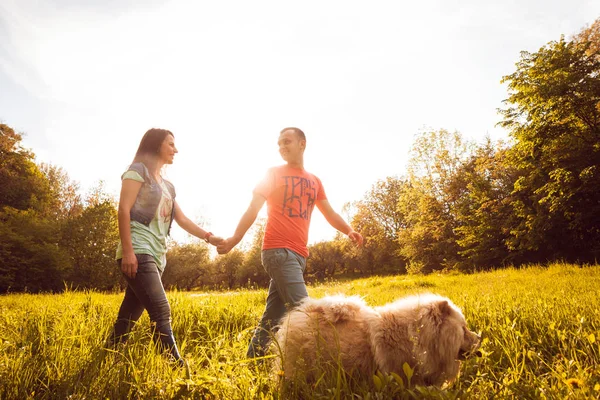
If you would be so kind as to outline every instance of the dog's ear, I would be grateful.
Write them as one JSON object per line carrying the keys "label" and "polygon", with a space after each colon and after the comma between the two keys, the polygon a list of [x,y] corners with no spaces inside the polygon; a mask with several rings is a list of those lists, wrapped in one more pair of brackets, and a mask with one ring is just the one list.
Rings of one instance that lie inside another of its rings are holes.
{"label": "dog's ear", "polygon": [[451,311],[451,307],[447,300],[441,300],[435,302],[431,304],[431,315],[436,323],[440,324],[444,319],[445,317],[449,315]]}
{"label": "dog's ear", "polygon": [[450,315],[452,309],[450,305],[447,300],[443,300],[438,302],[438,308],[441,316],[445,316]]}

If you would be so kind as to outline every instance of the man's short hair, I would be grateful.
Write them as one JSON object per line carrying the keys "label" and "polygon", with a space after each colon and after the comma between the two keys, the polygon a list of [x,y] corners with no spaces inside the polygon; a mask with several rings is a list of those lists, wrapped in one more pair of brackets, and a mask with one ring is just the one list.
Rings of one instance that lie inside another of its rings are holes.
{"label": "man's short hair", "polygon": [[281,134],[286,131],[290,130],[294,131],[298,138],[302,140],[306,141],[306,137],[304,133],[301,129],[294,127],[288,127],[281,130],[280,133]]}

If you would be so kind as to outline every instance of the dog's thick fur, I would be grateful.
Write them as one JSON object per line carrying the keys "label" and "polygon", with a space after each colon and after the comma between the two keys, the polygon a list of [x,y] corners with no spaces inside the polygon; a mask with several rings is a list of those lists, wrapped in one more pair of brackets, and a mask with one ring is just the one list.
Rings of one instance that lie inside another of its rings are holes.
{"label": "dog's thick fur", "polygon": [[451,382],[457,377],[460,363],[459,359],[478,348],[481,337],[467,329],[465,319],[460,309],[447,298],[431,294],[425,294],[401,299],[381,307],[371,308],[360,297],[332,296],[316,299],[307,298],[283,318],[276,336],[276,352],[280,350],[281,358],[276,368],[282,368],[286,379],[301,373],[307,379],[313,378],[325,366],[341,366],[345,372],[370,376],[378,370],[385,373],[395,372],[404,378],[403,364],[407,363],[413,369],[412,384],[441,386],[445,382]]}

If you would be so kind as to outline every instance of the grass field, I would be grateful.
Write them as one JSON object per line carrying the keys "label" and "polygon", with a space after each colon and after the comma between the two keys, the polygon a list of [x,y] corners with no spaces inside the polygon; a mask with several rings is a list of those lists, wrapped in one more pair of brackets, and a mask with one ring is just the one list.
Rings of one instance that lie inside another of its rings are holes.
{"label": "grass field", "polygon": [[537,266],[468,275],[448,275],[376,277],[309,287],[309,295],[316,297],[338,293],[362,295],[370,305],[380,305],[408,294],[432,292],[447,296],[463,310],[469,327],[483,336],[482,357],[469,360],[462,365],[458,381],[444,389],[402,387],[393,377],[381,375],[362,380],[353,380],[339,373],[330,374],[312,385],[301,382],[281,386],[278,376],[270,373],[268,361],[259,367],[244,358],[247,343],[264,307],[266,290],[205,293],[170,292],[169,297],[173,313],[173,328],[181,351],[189,363],[191,371],[173,370],[167,359],[154,351],[147,315],[143,316],[127,345],[113,350],[104,349],[103,345],[116,315],[123,294],[69,292],[58,295],[11,294],[0,297],[0,399],[24,399],[207,398],[224,399],[301,398],[376,399],[399,398],[519,398],[600,398],[600,266],[580,267],[556,264],[548,267]]}

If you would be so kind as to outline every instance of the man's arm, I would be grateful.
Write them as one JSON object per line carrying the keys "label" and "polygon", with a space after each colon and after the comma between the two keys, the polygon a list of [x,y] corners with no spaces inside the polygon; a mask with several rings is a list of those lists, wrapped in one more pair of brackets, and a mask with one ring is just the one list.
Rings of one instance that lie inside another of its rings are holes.
{"label": "man's arm", "polygon": [[352,227],[336,212],[333,209],[327,199],[316,201],[317,207],[323,215],[329,224],[337,230],[345,234],[354,242],[359,245],[363,245],[363,237],[358,232],[354,231]]}
{"label": "man's arm", "polygon": [[217,250],[219,254],[226,254],[241,241],[248,229],[251,227],[255,220],[266,199],[259,194],[253,193],[253,197],[248,208],[241,218],[233,236],[227,239],[226,239],[217,246]]}

